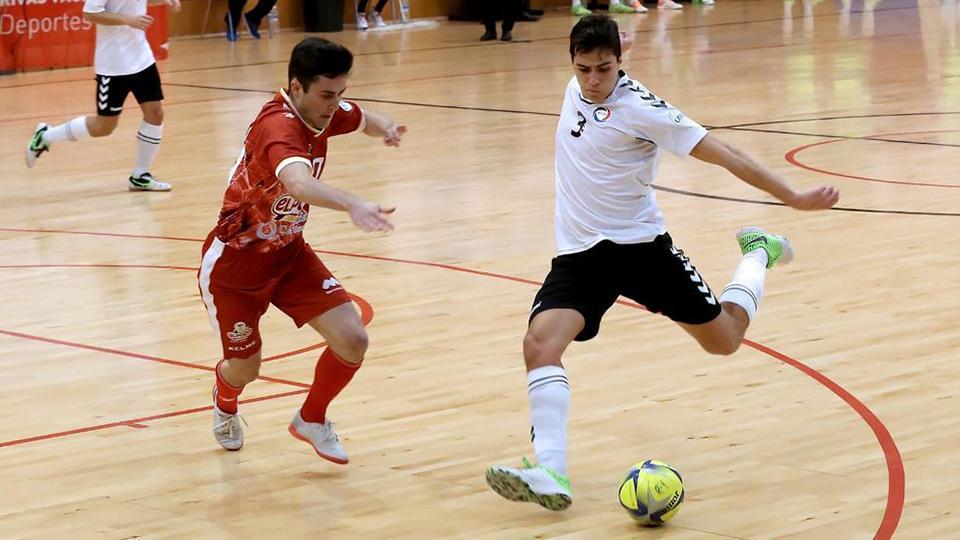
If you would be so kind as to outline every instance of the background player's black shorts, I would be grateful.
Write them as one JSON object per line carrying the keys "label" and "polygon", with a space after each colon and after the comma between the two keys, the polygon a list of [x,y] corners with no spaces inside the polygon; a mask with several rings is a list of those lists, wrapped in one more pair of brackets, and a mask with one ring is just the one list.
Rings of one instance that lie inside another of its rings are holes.
{"label": "background player's black shorts", "polygon": [[132,91],[138,103],[163,100],[162,86],[159,73],[155,63],[142,71],[129,75],[97,75],[97,115],[102,116],[118,116],[122,111],[123,105],[128,94]]}
{"label": "background player's black shorts", "polygon": [[649,243],[631,244],[619,244],[606,240],[583,252],[558,256],[553,259],[551,269],[534,301],[529,320],[542,311],[558,308],[576,309],[586,320],[585,328],[576,336],[575,341],[586,341],[596,336],[603,315],[621,295],[633,300],[655,313],[661,313],[675,321],[690,324],[701,324],[713,320],[720,314],[721,308],[717,299],[683,252],[674,246],[669,234],[662,234]]}

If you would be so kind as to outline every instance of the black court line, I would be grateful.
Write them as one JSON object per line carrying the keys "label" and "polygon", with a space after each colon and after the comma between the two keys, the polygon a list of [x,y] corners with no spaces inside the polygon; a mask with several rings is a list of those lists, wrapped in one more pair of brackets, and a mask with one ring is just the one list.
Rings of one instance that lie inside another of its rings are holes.
{"label": "black court line", "polygon": [[[858,116],[803,119],[780,122],[771,121],[748,124],[717,126],[703,125],[709,130],[729,130],[816,137],[849,140],[862,140],[906,144],[960,148],[960,144],[955,144],[921,141],[915,141],[865,136],[850,136],[767,129],[762,129],[752,126],[772,125],[783,123],[810,122],[819,120],[850,119],[867,117],[908,116],[942,114],[958,114],[956,113],[904,113],[893,115],[870,115]],[[445,109],[532,115],[540,116],[559,117],[559,113],[552,113],[524,110],[491,108],[403,101],[383,99],[356,97],[348,97],[354,101]],[[274,90],[251,89],[182,83],[163,83],[167,86],[266,94],[273,94]]]}
{"label": "black court line", "polygon": [[[778,202],[748,199],[715,195],[701,193],[665,187],[656,185],[650,186],[657,191],[706,199],[731,202],[770,206],[787,207],[785,204]],[[960,213],[898,210],[876,209],[849,207],[833,207],[828,210],[830,211],[875,214],[886,214],[920,216],[951,217],[960,217]]]}
{"label": "black court line", "polygon": [[922,141],[916,141],[867,136],[848,136],[788,131],[741,127],[711,127],[710,130],[728,129],[726,130],[792,135],[816,137],[845,140],[858,140],[883,142],[905,144],[960,148],[960,144],[956,144]]}
{"label": "black court line", "polygon": [[873,118],[927,116],[950,115],[960,114],[960,111],[934,111],[931,112],[891,113],[883,113],[856,115],[831,116],[780,120],[757,122],[717,126],[712,129],[732,129],[750,127],[755,127],[769,125],[798,123],[819,121],[842,120]]}
{"label": "black court line", "polygon": [[[559,117],[559,114],[534,111],[477,107],[454,105],[403,101],[347,96],[351,101],[401,105],[414,106],[419,107],[486,112],[494,112],[542,116]],[[276,90],[269,90],[225,87],[193,84],[181,83],[164,83],[165,86],[185,87],[214,90],[244,92],[248,93],[273,94]]]}
{"label": "black court line", "polygon": [[246,88],[217,86],[185,83],[181,83],[163,82],[163,86],[181,87],[223,91],[244,92],[248,93],[273,94],[277,90],[250,89]]}
{"label": "black court line", "polygon": [[[371,56],[393,54],[402,54],[466,48],[498,46],[509,46],[510,43],[500,43],[470,42],[434,47],[400,50],[357,52],[353,56]],[[691,30],[728,26],[755,24],[783,21],[784,17],[741,21],[720,22],[711,24],[672,27],[662,30],[667,32]],[[289,58],[280,60],[266,61],[238,64],[183,69],[166,71],[162,74],[188,73],[198,71],[208,71],[266,65],[287,63]],[[84,81],[88,79],[70,79],[72,80],[29,83],[18,85],[0,86],[0,91],[5,89],[60,84]],[[511,43],[535,43],[569,39],[568,35],[554,37],[536,38],[525,40],[517,40]],[[918,11],[921,6],[906,6],[872,10],[874,14],[879,13],[906,10]],[[812,15],[812,18],[831,17],[841,15],[839,11]],[[634,34],[644,34],[662,31],[651,28],[636,30]],[[851,10],[849,14],[861,14],[865,12],[861,10]],[[314,33],[297,32],[305,36],[318,35]]]}
{"label": "black court line", "polygon": [[560,114],[535,111],[489,108],[454,105],[435,104],[411,102],[357,97],[359,98],[349,98],[355,101],[366,102],[415,106],[459,110],[464,110],[486,112],[495,112],[554,117],[559,117]]}
{"label": "black court line", "polygon": [[[721,126],[703,126],[710,130],[731,130],[818,137],[834,139],[859,140],[952,147],[960,147],[960,145],[917,141],[909,141],[871,137],[859,137],[760,129],[751,128],[751,126],[806,122],[821,120],[836,120],[881,117],[945,115],[960,114],[957,112],[928,112],[924,113],[907,113],[860,115],[808,118]],[[447,109],[558,117],[559,113],[505,109],[500,109],[400,101],[357,97],[349,97],[352,101],[414,106]],[[706,199],[751,204],[786,207],[783,203],[730,197],[681,190],[653,185],[654,189],[669,193]],[[960,213],[874,209],[850,207],[835,207],[829,210],[856,213],[950,217],[960,217]],[[273,94],[273,90],[263,90],[174,83],[169,86],[180,86],[206,89],[268,94]]]}

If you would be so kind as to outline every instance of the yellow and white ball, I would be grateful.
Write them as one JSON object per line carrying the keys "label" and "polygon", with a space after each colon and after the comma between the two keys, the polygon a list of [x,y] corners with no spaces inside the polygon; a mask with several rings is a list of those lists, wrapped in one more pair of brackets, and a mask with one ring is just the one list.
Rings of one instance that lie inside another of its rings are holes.
{"label": "yellow and white ball", "polygon": [[672,519],[678,512],[684,500],[684,488],[682,479],[678,471],[665,463],[653,460],[647,460],[633,466],[627,473],[620,486],[619,493],[620,504],[635,521],[645,525],[660,525]]}

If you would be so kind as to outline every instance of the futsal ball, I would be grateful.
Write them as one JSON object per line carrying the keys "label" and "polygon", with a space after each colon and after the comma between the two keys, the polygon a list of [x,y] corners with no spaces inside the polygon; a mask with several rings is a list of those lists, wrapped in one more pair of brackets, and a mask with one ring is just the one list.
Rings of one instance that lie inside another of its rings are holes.
{"label": "futsal ball", "polygon": [[647,460],[633,466],[627,473],[619,488],[619,500],[621,505],[630,516],[640,524],[656,526],[667,522],[677,514],[684,500],[684,488],[682,478],[678,471],[665,463],[653,460]]}

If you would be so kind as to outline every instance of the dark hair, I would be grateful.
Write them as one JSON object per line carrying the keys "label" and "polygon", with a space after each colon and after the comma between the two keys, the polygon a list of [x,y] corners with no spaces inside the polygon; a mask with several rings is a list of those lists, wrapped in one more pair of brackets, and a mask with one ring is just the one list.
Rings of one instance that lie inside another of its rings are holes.
{"label": "dark hair", "polygon": [[619,30],[616,21],[606,15],[589,15],[582,18],[573,28],[570,35],[570,51],[571,61],[577,53],[588,53],[595,50],[610,51],[614,53],[618,60],[621,56],[621,47]]}
{"label": "dark hair", "polygon": [[304,90],[308,90],[311,83],[319,76],[334,78],[349,73],[353,63],[353,54],[343,45],[322,38],[308,37],[299,42],[292,51],[288,67],[288,83],[296,78],[303,86]]}

